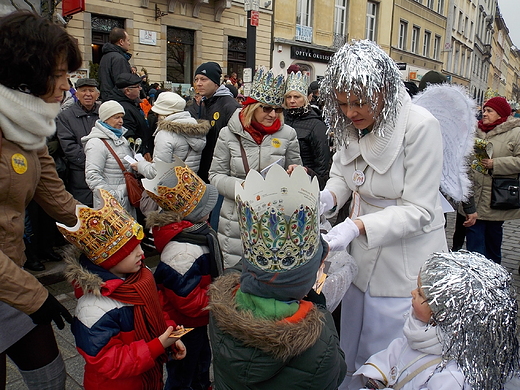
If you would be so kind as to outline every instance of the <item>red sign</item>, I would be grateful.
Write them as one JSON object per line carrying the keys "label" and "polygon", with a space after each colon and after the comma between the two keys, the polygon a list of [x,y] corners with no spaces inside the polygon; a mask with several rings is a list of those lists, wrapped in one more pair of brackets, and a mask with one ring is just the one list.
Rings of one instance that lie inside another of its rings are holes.
{"label": "red sign", "polygon": [[68,16],[73,15],[80,12],[85,11],[85,0],[63,0],[62,3],[62,16]]}
{"label": "red sign", "polygon": [[250,25],[252,26],[256,26],[256,28],[259,24],[259,11],[256,11],[252,10],[251,13]]}

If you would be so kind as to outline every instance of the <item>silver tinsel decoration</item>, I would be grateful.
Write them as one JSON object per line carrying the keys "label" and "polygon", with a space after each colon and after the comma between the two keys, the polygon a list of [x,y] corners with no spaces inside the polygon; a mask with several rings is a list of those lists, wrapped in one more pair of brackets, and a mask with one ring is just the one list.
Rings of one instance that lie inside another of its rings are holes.
{"label": "silver tinsel decoration", "polygon": [[434,253],[425,263],[420,272],[420,281],[425,295],[433,313],[432,318],[438,328],[443,348],[442,361],[439,369],[443,369],[450,360],[456,361],[465,376],[466,380],[474,390],[483,390],[502,389],[505,382],[519,371],[519,346],[516,333],[517,321],[517,302],[511,276],[503,267],[487,259],[478,253],[460,251],[449,253]]}
{"label": "silver tinsel decoration", "polygon": [[[320,88],[321,98],[324,104],[324,117],[328,125],[334,133],[336,144],[341,145],[348,145],[349,137],[357,133],[359,137],[358,131],[347,127],[351,122],[342,112],[336,98],[336,92],[346,93],[348,98],[354,95],[371,106],[375,121],[372,131],[379,136],[384,136],[385,127],[392,128],[397,117],[400,107],[399,95],[400,91],[405,89],[400,72],[395,62],[374,42],[366,40],[348,42],[334,54],[330,61]],[[376,112],[380,95],[383,104],[381,112]]]}

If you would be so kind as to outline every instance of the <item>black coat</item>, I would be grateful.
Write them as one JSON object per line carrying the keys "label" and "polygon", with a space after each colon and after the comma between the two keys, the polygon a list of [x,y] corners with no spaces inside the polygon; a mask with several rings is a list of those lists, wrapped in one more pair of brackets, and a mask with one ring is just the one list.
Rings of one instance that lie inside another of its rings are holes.
{"label": "black coat", "polygon": [[110,100],[108,96],[110,92],[115,86],[115,81],[118,75],[122,73],[131,73],[132,71],[129,61],[131,57],[131,54],[125,51],[119,46],[109,43],[104,43],[102,50],[103,55],[100,62],[99,70],[99,74],[101,98],[102,102]]}
{"label": "black coat", "polygon": [[92,193],[85,181],[85,155],[81,138],[89,134],[97,119],[99,119],[99,103],[97,103],[93,111],[88,113],[81,107],[79,102],[76,103],[59,113],[56,120],[57,128],[57,136],[66,159],[68,163],[68,173],[66,183],[67,190],[79,201],[84,204],[92,207],[93,203]]}
{"label": "black coat", "polygon": [[300,149],[300,154],[304,166],[313,170],[316,174],[320,184],[320,188],[323,189],[329,177],[330,166],[331,162],[331,156],[327,134],[326,136],[327,127],[312,108],[307,113],[300,115],[291,115],[288,109],[285,113],[285,123],[295,129],[297,133]]}

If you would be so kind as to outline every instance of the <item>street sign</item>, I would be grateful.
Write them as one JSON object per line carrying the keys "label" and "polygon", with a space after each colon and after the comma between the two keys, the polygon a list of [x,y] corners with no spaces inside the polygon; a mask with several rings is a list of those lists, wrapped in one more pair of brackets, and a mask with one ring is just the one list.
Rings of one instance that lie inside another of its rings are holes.
{"label": "street sign", "polygon": [[251,11],[251,15],[250,24],[252,26],[258,27],[259,23],[259,11]]}

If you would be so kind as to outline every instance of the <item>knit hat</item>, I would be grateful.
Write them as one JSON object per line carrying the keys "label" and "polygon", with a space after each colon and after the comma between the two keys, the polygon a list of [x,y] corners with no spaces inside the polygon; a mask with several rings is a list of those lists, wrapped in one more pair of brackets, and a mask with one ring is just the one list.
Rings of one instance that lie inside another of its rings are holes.
{"label": "knit hat", "polygon": [[422,91],[427,88],[429,84],[439,84],[448,82],[448,80],[445,76],[438,72],[433,70],[428,72],[422,77],[418,87],[419,91]]}
{"label": "knit hat", "polygon": [[186,105],[186,101],[182,97],[177,94],[173,92],[164,92],[159,95],[152,108],[152,111],[160,115],[168,115],[179,112],[183,111]]}
{"label": "knit hat", "polygon": [[71,228],[57,222],[57,227],[67,240],[82,251],[90,261],[108,270],[116,265],[131,253],[144,237],[143,227],[135,221],[133,217],[128,213],[108,191],[100,189],[100,196],[104,205],[98,209],[93,209],[83,205],[76,206],[77,224]]}
{"label": "knit hat", "polygon": [[195,72],[195,76],[199,74],[201,74],[207,77],[216,84],[220,86],[220,79],[222,74],[222,70],[220,65],[218,63],[214,62],[207,62],[202,64],[197,68]]}
{"label": "knit hat", "polygon": [[135,85],[140,85],[142,80],[141,77],[136,74],[130,73],[122,73],[117,76],[117,77],[115,81],[116,87],[121,89],[124,88]]}
{"label": "knit hat", "polygon": [[80,78],[76,83],[76,89],[81,88],[79,87],[87,86],[98,87],[98,83],[97,80],[89,78]]}
{"label": "knit hat", "polygon": [[218,199],[218,190],[212,185],[204,183],[184,162],[174,155],[172,163],[167,163],[160,161],[156,161],[157,176],[152,180],[142,179],[142,183],[149,196],[164,210],[169,211],[173,211],[179,214],[180,219],[186,220],[193,223],[198,222],[212,211],[216,204]]}
{"label": "knit hat", "polygon": [[506,118],[511,115],[512,111],[511,107],[505,98],[501,97],[494,97],[485,102],[484,107],[489,107],[496,111],[498,115],[502,118]]}
{"label": "knit hat", "polygon": [[292,73],[298,73],[296,72],[300,71],[300,66],[296,64],[291,64],[287,69],[287,73],[288,75]]}
{"label": "knit hat", "polygon": [[124,109],[118,102],[111,100],[110,100],[101,104],[99,108],[99,117],[102,122],[104,122],[111,117],[119,113],[125,114],[125,110]]}
{"label": "knit hat", "polygon": [[248,174],[244,183],[236,183],[235,187],[236,201],[243,252],[243,266],[240,285],[240,291],[265,298],[273,298],[280,301],[301,300],[310,290],[316,281],[317,272],[328,251],[328,245],[320,237],[318,204],[319,188],[316,177],[311,181],[303,167],[297,166],[290,176],[276,163],[267,173],[265,180],[259,172],[251,170]]}

